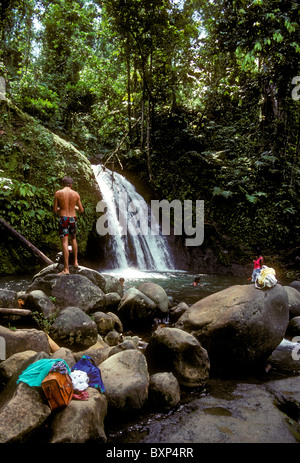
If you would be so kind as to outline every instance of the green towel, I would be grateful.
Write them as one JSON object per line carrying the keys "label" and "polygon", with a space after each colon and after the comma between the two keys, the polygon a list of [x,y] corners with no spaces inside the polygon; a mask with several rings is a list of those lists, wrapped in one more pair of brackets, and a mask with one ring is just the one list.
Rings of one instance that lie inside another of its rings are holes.
{"label": "green towel", "polygon": [[70,369],[64,360],[60,359],[41,359],[31,364],[22,372],[17,381],[17,383],[22,382],[26,383],[30,386],[35,387],[39,387],[44,379],[47,375],[54,364],[59,361],[64,363],[66,367],[68,372],[71,373]]}

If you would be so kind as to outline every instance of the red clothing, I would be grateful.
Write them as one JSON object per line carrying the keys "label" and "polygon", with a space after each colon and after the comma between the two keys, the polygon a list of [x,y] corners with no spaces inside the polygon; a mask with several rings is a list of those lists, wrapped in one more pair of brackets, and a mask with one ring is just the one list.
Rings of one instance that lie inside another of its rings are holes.
{"label": "red clothing", "polygon": [[263,260],[263,257],[261,256],[256,260],[254,260],[254,269],[256,269],[261,268]]}

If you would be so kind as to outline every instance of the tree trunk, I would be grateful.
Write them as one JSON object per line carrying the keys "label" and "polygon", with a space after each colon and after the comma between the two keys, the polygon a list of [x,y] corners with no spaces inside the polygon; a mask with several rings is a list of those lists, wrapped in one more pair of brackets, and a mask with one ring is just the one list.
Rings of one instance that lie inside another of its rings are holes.
{"label": "tree trunk", "polygon": [[0,224],[6,228],[10,233],[12,235],[16,237],[35,255],[43,262],[49,265],[55,263],[51,260],[40,251],[31,243],[27,240],[19,233],[4,220],[4,219],[0,218]]}

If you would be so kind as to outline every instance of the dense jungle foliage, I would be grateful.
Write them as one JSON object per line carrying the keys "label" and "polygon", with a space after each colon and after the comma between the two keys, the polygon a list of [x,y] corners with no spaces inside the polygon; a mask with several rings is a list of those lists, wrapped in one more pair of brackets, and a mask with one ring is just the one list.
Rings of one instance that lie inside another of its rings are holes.
{"label": "dense jungle foliage", "polygon": [[[205,221],[215,225],[219,232],[234,237],[236,241],[252,248],[258,245],[269,252],[297,247],[300,228],[299,220],[300,158],[300,53],[299,6],[297,1],[263,0],[9,0],[1,4],[0,91],[19,108],[52,132],[69,141],[91,161],[97,160],[127,171],[138,172],[141,179],[157,197],[168,200],[205,199]],[[52,199],[43,194],[44,185],[35,185],[32,180],[33,163],[24,158],[21,167],[13,165],[17,139],[5,138],[9,114],[2,110],[0,123],[1,173],[0,212],[18,229],[35,214],[44,217]],[[47,182],[56,188],[59,172],[45,169],[55,163],[54,151],[45,149],[43,157]],[[34,212],[30,205],[31,199],[35,198]]]}

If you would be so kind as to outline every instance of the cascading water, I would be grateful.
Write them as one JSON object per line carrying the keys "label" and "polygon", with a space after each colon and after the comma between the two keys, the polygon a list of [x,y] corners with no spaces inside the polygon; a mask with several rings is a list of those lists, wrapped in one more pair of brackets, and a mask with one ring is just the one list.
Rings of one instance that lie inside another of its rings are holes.
{"label": "cascading water", "polygon": [[167,237],[160,234],[151,234],[150,229],[150,219],[151,221],[151,230],[159,231],[159,225],[155,217],[150,215],[148,206],[143,197],[137,193],[136,189],[126,178],[119,174],[108,169],[101,165],[93,165],[92,167],[102,195],[102,200],[105,204],[107,209],[105,213],[109,227],[108,251],[110,254],[110,261],[112,266],[119,269],[134,268],[141,270],[147,270],[164,271],[174,269],[173,259],[169,249]]}

